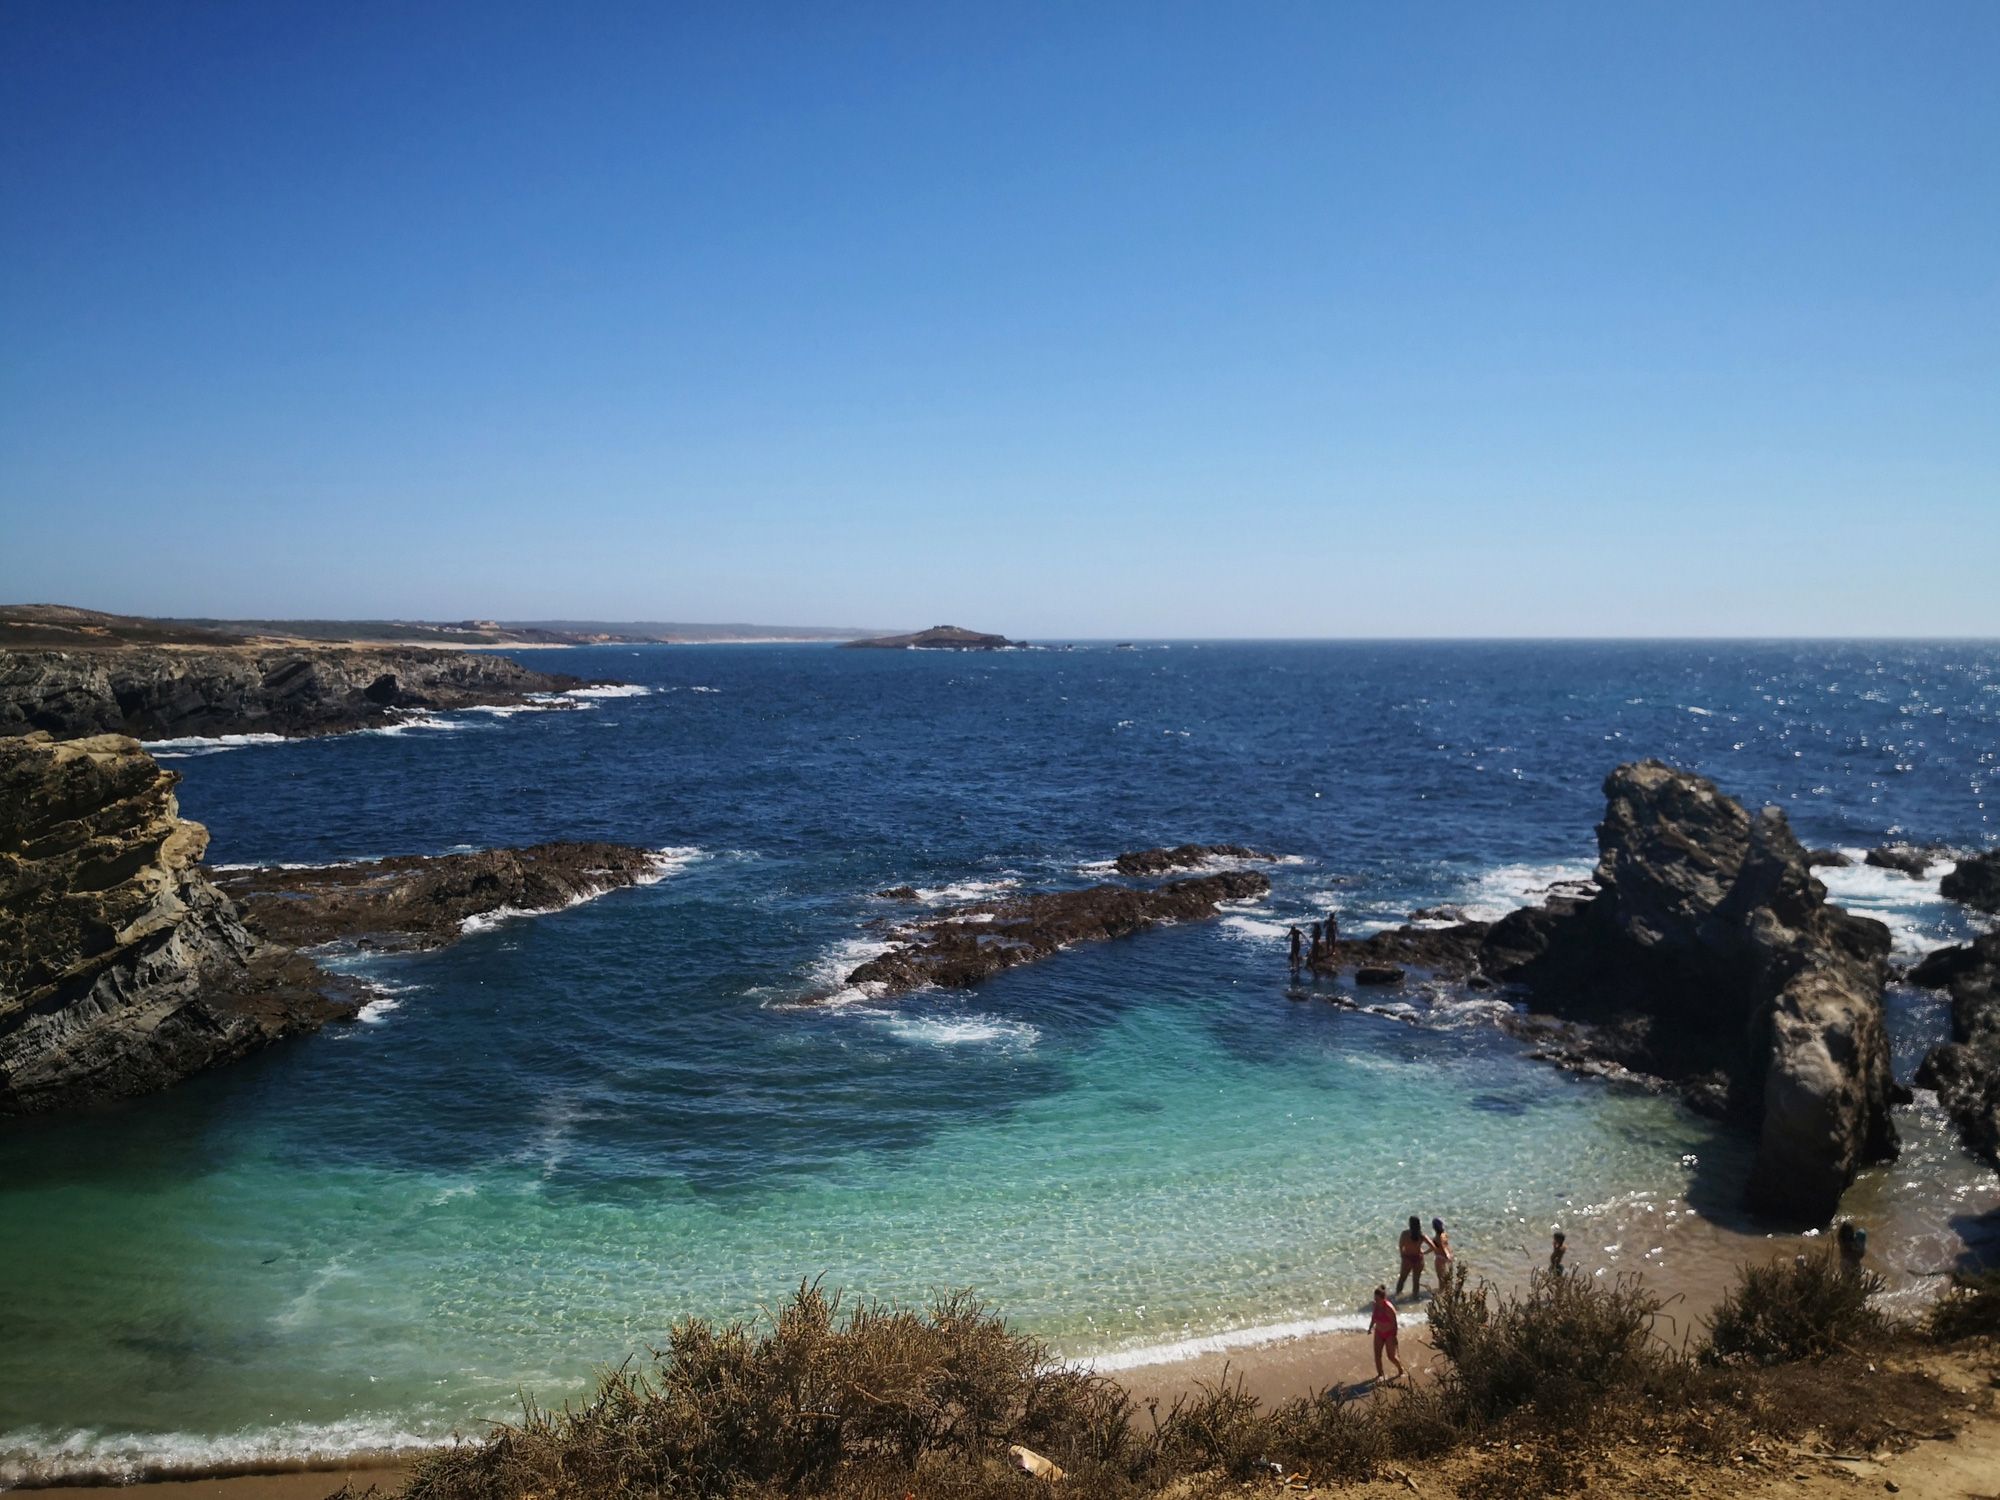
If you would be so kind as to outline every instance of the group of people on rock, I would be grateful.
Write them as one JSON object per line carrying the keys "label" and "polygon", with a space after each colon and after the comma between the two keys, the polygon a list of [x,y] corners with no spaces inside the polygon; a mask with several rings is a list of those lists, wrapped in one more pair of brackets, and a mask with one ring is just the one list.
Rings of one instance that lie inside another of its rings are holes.
{"label": "group of people on rock", "polygon": [[1316,971],[1331,965],[1338,940],[1337,912],[1330,908],[1323,924],[1316,921],[1310,925],[1310,938],[1296,925],[1291,926],[1289,933],[1289,959],[1292,976],[1296,979],[1302,966]]}

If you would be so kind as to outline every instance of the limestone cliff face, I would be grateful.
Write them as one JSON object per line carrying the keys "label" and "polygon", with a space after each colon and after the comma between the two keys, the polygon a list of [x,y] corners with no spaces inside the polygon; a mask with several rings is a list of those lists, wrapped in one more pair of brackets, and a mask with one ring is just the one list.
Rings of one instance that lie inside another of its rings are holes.
{"label": "limestone cliff face", "polygon": [[1617,1023],[1621,1063],[1682,1081],[1708,1077],[1734,1113],[1754,1124],[1760,1141],[1748,1193],[1751,1207],[1773,1216],[1824,1223],[1862,1164],[1894,1157],[1898,1142],[1889,1111],[1894,1090],[1882,1004],[1890,942],[1886,927],[1831,905],[1781,811],[1748,812],[1706,779],[1649,760],[1617,767],[1606,780],[1596,894],[1510,914],[1486,934],[1480,962],[1488,976],[1527,985],[1539,1005],[1572,1017]]}
{"label": "limestone cliff face", "polygon": [[313,1028],[353,1007],[324,988],[324,976],[288,950],[271,947],[247,932],[232,905],[200,873],[207,830],[177,816],[176,781],[128,737],[100,736],[60,742],[38,733],[0,740],[0,1114],[39,1113],[143,1094],[292,1033]]}
{"label": "limestone cliff face", "polygon": [[44,729],[59,738],[119,732],[149,739],[262,732],[293,736],[340,732],[388,721],[399,711],[446,709],[517,702],[531,693],[561,691],[581,685],[576,677],[532,671],[505,657],[452,651],[288,648],[120,648],[101,650],[0,650],[0,736]]}

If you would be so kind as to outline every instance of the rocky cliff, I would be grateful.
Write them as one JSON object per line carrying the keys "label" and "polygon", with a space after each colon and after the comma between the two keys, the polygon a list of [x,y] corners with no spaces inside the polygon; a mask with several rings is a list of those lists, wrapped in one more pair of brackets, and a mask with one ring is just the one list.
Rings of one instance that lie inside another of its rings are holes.
{"label": "rocky cliff", "polygon": [[1484,934],[1478,963],[1485,976],[1526,987],[1537,1008],[1603,1025],[1616,1061],[1645,1072],[1711,1089],[1759,1134],[1748,1199],[1760,1213],[1824,1223],[1862,1164],[1892,1158],[1898,1146],[1889,1110],[1894,1092],[1882,1003],[1890,941],[1886,927],[1832,906],[1780,810],[1749,813],[1705,779],[1647,760],[1619,767],[1607,778],[1595,893],[1513,913]]}
{"label": "rocky cliff", "polygon": [[2000,914],[2000,849],[1959,860],[1940,882],[1940,892],[1946,897],[1991,914]]}
{"label": "rocky cliff", "polygon": [[202,649],[129,647],[101,650],[0,650],[0,736],[45,729],[59,739],[115,732],[149,740],[257,732],[296,736],[338,732],[389,721],[400,712],[516,703],[535,693],[566,691],[581,684],[576,677],[534,671],[502,656],[425,649],[371,650],[258,647]]}
{"label": "rocky cliff", "polygon": [[206,829],[177,815],[174,773],[162,769],[130,738],[102,735],[58,743],[39,733],[0,739],[0,1114],[37,1113],[138,1095],[353,1010],[353,1004],[304,959],[249,934],[229,902],[201,875]]}

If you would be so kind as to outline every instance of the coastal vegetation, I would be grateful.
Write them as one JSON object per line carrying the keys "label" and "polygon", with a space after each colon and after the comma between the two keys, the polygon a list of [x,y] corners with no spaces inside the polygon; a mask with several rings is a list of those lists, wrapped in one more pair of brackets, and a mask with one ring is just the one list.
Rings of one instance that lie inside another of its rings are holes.
{"label": "coastal vegetation", "polygon": [[805,1284],[760,1327],[681,1322],[643,1370],[628,1363],[603,1374],[591,1400],[555,1411],[528,1405],[519,1421],[415,1463],[403,1500],[564,1500],[567,1496],[891,1500],[912,1495],[970,1500],[1043,1493],[1058,1469],[1062,1493],[1130,1499],[1324,1488],[1387,1478],[1423,1494],[1408,1472],[1419,1466],[1465,1496],[1561,1494],[1650,1471],[1716,1470],[1728,1476],[1870,1450],[1938,1432],[1965,1403],[1940,1376],[1940,1361],[1992,1365],[2000,1279],[1964,1275],[1922,1326],[1895,1327],[1868,1301],[1879,1281],[1844,1270],[1831,1253],[1742,1270],[1705,1333],[1681,1323],[1639,1277],[1538,1276],[1511,1292],[1454,1273],[1428,1307],[1437,1371],[1406,1387],[1338,1387],[1268,1407],[1229,1377],[1196,1388],[1167,1407],[1141,1406],[1114,1380],[1059,1361],[966,1293],[943,1295],[923,1310],[843,1301],[817,1283]]}

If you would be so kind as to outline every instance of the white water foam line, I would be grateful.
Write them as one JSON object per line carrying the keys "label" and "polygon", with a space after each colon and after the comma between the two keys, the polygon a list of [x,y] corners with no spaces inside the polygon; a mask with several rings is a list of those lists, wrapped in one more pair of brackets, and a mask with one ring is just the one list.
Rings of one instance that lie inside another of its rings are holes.
{"label": "white water foam line", "polygon": [[357,1416],[330,1423],[289,1423],[219,1435],[109,1432],[88,1428],[69,1429],[31,1428],[0,1431],[0,1488],[57,1483],[128,1483],[146,1480],[324,1468],[378,1454],[386,1461],[414,1449],[448,1446],[454,1439],[411,1429],[406,1418],[386,1413]]}
{"label": "white water foam line", "polygon": [[1184,1337],[1170,1341],[1124,1348],[1082,1356],[1073,1362],[1097,1373],[1107,1374],[1184,1361],[1199,1356],[1248,1348],[1262,1347],[1329,1333],[1366,1331],[1369,1314],[1357,1311]]}
{"label": "white water foam line", "polygon": [[840,941],[830,950],[813,961],[807,972],[808,982],[820,1005],[841,1007],[878,998],[882,986],[870,983],[850,985],[847,977],[862,964],[893,951],[904,945],[897,942],[867,937],[854,937]]}
{"label": "white water foam line", "polygon": [[991,1045],[1002,1051],[1026,1050],[1036,1045],[1042,1036],[1040,1030],[1032,1024],[987,1014],[975,1013],[952,1016],[928,1016],[886,1011],[865,1012],[868,1020],[905,1042],[942,1047],[982,1046]]}
{"label": "white water foam line", "polygon": [[929,905],[942,905],[970,903],[999,897],[1020,886],[1019,878],[1001,877],[993,880],[970,880],[948,884],[937,888],[917,888],[917,899]]}
{"label": "white water foam line", "polygon": [[583,687],[566,691],[562,696],[572,699],[610,699],[648,696],[654,691],[651,687],[634,684],[604,684]]}
{"label": "white water foam line", "polygon": [[465,918],[460,923],[461,935],[470,935],[497,927],[508,921],[550,914],[578,906],[620,889],[654,885],[685,868],[704,856],[704,851],[695,846],[670,846],[649,853],[649,869],[625,883],[614,883],[588,888],[566,901],[552,906],[533,909],[505,906]]}
{"label": "white water foam line", "polygon": [[1463,894],[1457,900],[1423,905],[1449,904],[1458,905],[1468,919],[1495,922],[1517,908],[1540,904],[1556,885],[1590,881],[1595,862],[1568,861],[1544,863],[1510,863],[1476,874],[1469,881]]}
{"label": "white water foam line", "polygon": [[249,733],[206,737],[197,736],[141,741],[141,747],[156,759],[190,758],[196,756],[227,752],[251,746],[288,743],[288,737],[270,733]]}

